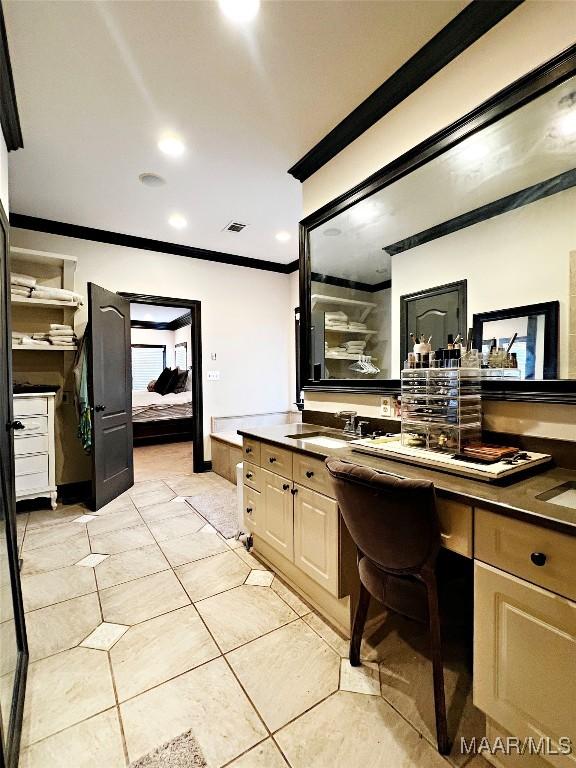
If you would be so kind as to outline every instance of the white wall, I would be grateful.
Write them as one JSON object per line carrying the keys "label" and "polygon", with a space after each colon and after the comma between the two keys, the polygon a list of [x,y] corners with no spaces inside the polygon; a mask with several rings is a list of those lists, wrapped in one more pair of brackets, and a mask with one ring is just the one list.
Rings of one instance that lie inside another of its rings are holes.
{"label": "white wall", "polygon": [[[560,300],[560,378],[568,378],[569,304],[569,254],[576,246],[576,189],[572,189],[509,212],[396,255],[392,259],[392,350],[393,378],[399,378],[400,336],[400,299],[402,295],[467,278],[468,327],[472,326],[472,314],[528,304]],[[434,340],[438,347],[443,340]]]}
{"label": "white wall", "polygon": [[[200,300],[202,304],[204,416],[205,451],[209,459],[210,417],[286,410],[293,399],[289,386],[290,347],[292,330],[287,322],[290,293],[289,276],[271,272],[104,244],[17,229],[12,229],[12,244],[77,256],[76,289],[85,294],[87,281],[92,281],[109,290]],[[87,319],[87,311],[85,307],[76,314],[77,331],[82,331]],[[208,370],[220,370],[220,381],[207,381]],[[211,353],[216,353],[216,361],[211,360]]]}

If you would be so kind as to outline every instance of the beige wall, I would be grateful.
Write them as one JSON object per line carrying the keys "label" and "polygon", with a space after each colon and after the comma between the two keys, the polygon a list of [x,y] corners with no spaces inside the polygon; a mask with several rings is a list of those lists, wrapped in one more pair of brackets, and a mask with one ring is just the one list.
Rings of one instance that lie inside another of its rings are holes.
{"label": "beige wall", "polygon": [[[287,410],[294,397],[289,387],[292,361],[289,352],[294,329],[286,320],[290,303],[290,281],[287,275],[98,243],[17,229],[12,229],[12,245],[78,256],[75,288],[85,294],[89,280],[113,291],[122,291],[198,300],[202,301],[202,323],[205,451],[209,459],[210,417]],[[87,310],[84,306],[76,315],[76,332],[82,332],[87,319]],[[75,476],[75,462],[69,461],[65,482],[83,479],[86,469],[81,470],[82,477]],[[207,370],[220,370],[220,381],[207,381]],[[211,360],[211,354],[216,354],[216,360]]]}
{"label": "beige wall", "polygon": [[573,44],[576,37],[576,3],[572,0],[527,0],[493,28],[317,172],[303,184],[304,210],[306,215],[332,200],[439,130],[445,127],[515,80]]}
{"label": "beige wall", "polygon": [[0,201],[1,201],[7,217],[9,212],[8,176],[8,153],[5,140],[0,131]]}

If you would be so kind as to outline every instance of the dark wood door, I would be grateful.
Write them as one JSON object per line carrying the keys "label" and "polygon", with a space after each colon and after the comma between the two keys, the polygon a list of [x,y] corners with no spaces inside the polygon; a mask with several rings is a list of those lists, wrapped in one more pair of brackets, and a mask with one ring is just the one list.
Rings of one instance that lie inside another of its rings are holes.
{"label": "dark wood door", "polygon": [[433,349],[446,346],[448,334],[455,336],[459,333],[466,339],[466,280],[430,289],[401,297],[401,368],[407,357],[407,353],[411,350],[410,333],[432,337],[432,345]]}
{"label": "dark wood door", "polygon": [[129,300],[89,282],[88,287],[90,342],[88,358],[88,375],[93,427],[92,452],[93,463],[92,494],[93,509],[98,510],[134,484],[133,459],[131,345],[130,305]]}
{"label": "dark wood door", "polygon": [[23,705],[28,657],[18,562],[14,475],[13,432],[15,428],[21,428],[21,424],[13,419],[12,399],[12,362],[9,291],[8,238],[8,222],[0,203],[0,593],[2,597],[0,603],[0,766],[9,768],[18,764],[18,758]]}

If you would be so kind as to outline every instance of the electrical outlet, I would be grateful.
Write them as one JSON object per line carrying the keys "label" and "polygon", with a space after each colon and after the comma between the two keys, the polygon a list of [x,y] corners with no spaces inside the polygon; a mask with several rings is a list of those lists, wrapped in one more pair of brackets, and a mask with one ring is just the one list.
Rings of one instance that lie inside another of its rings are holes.
{"label": "electrical outlet", "polygon": [[209,382],[210,381],[216,381],[220,379],[220,372],[215,370],[211,370],[213,371],[208,371],[207,377]]}
{"label": "electrical outlet", "polygon": [[215,361],[217,358],[217,353],[213,352],[212,352],[210,356],[211,360]]}
{"label": "electrical outlet", "polygon": [[392,417],[392,397],[381,397],[381,416],[386,417]]}

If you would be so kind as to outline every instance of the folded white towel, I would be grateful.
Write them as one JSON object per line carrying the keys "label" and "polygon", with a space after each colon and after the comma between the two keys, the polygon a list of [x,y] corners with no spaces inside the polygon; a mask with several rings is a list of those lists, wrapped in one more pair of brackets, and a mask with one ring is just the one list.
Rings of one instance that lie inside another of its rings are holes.
{"label": "folded white towel", "polygon": [[30,297],[31,289],[23,286],[11,285],[11,294],[18,296]]}
{"label": "folded white towel", "polygon": [[47,340],[41,340],[35,339],[31,336],[27,335],[22,338],[21,342],[23,345],[38,346],[50,346],[50,342]]}
{"label": "folded white towel", "polygon": [[343,311],[333,311],[331,312],[325,312],[325,319],[328,323],[328,321],[333,321],[337,320],[342,321],[347,321],[348,317]]}
{"label": "folded white towel", "polygon": [[64,289],[41,285],[33,289],[32,298],[38,298],[51,299],[60,301],[75,302],[79,304],[83,304],[83,297],[78,293]]}
{"label": "folded white towel", "polygon": [[31,276],[26,275],[17,273],[11,273],[10,278],[11,284],[33,288],[37,285],[37,279]]}
{"label": "folded white towel", "polygon": [[33,339],[43,340],[47,340],[48,338],[48,334],[44,333],[35,333],[31,335]]}
{"label": "folded white towel", "polygon": [[67,324],[63,324],[51,323],[50,326],[50,330],[69,330],[73,331],[73,327],[71,325]]}
{"label": "folded white towel", "polygon": [[49,336],[60,337],[73,337],[75,334],[73,329],[53,329],[51,328],[49,332]]}
{"label": "folded white towel", "polygon": [[61,337],[51,337],[48,342],[56,346],[69,346],[71,347],[75,345],[77,339],[65,339]]}

